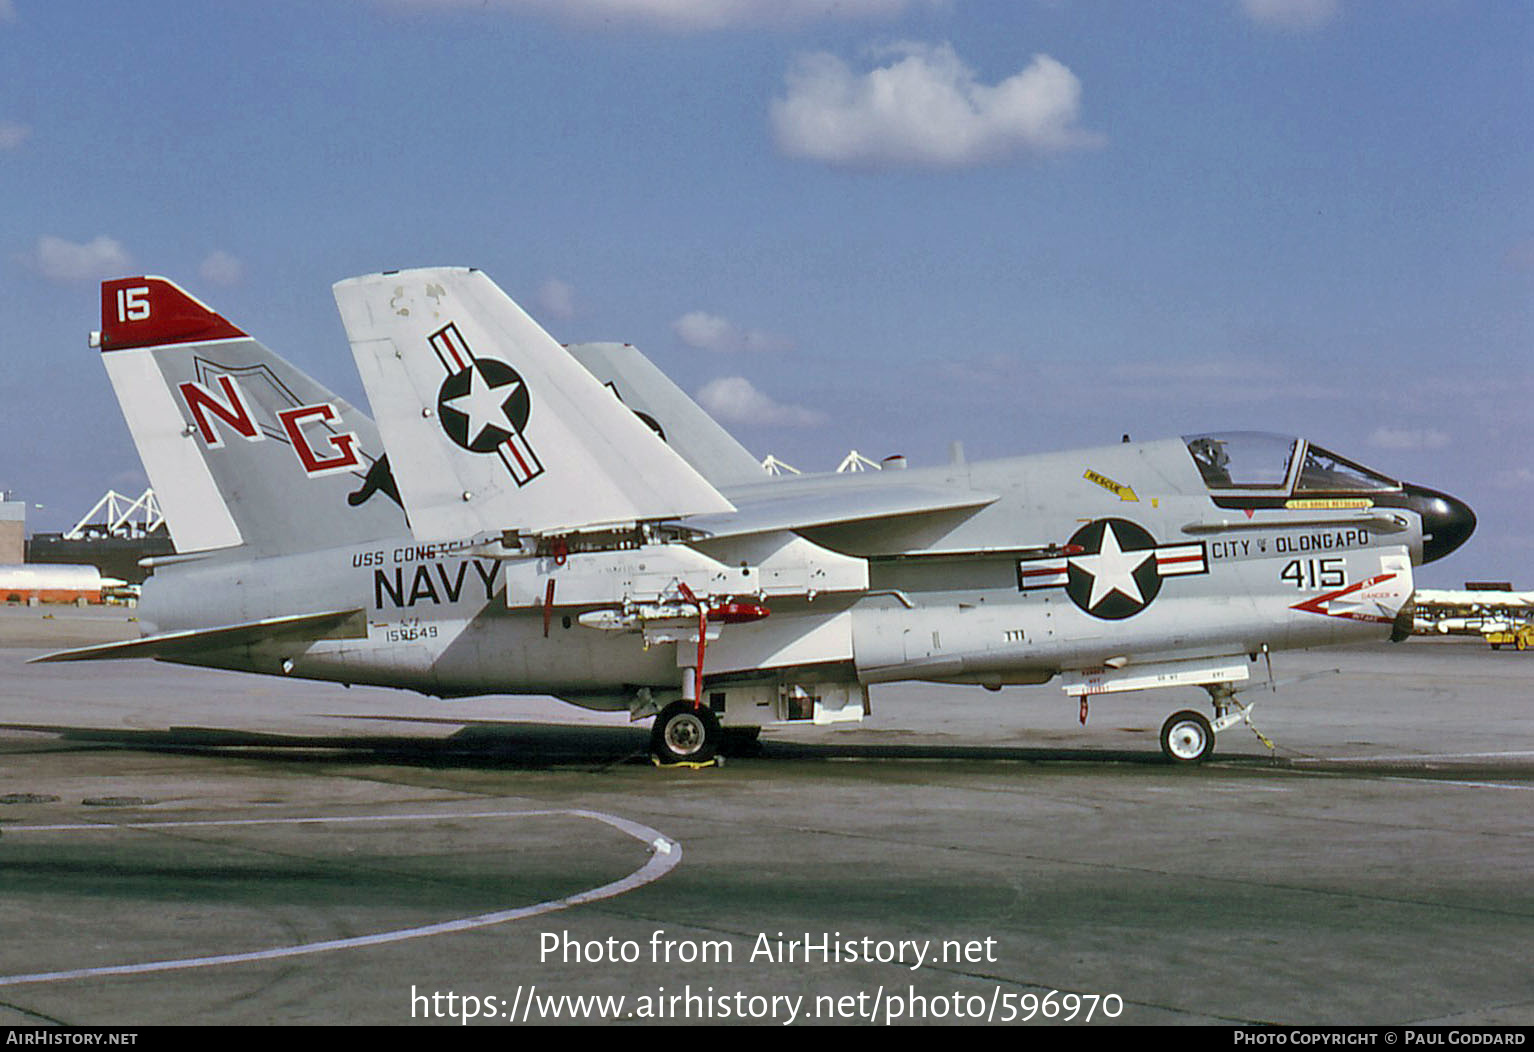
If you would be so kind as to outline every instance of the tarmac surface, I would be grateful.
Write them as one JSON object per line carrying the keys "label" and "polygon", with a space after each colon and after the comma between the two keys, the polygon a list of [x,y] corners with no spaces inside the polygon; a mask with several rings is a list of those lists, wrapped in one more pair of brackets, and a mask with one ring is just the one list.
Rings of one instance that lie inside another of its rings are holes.
{"label": "tarmac surface", "polygon": [[541,699],[498,698],[446,703],[407,694],[133,662],[25,665],[42,651],[138,634],[124,611],[0,608],[0,1004],[0,1024],[446,1023],[474,1010],[498,1024],[555,1020],[900,1021],[1154,1023],[1534,1024],[1534,656],[1457,638],[1274,656],[1275,694],[1264,681],[1244,694],[1275,753],[1243,726],[1223,733],[1212,762],[1189,769],[1163,763],[1155,735],[1172,710],[1208,707],[1200,690],[1172,690],[1094,699],[1086,727],[1057,685],[986,691],[913,684],[874,688],[872,717],[859,726],[770,728],[718,768],[657,770],[646,761],[648,728]]}

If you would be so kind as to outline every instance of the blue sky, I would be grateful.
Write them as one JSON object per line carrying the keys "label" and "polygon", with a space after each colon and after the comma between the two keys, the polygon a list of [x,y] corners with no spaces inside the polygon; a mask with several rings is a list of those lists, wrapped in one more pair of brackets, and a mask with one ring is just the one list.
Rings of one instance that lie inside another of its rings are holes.
{"label": "blue sky", "polygon": [[1159,3],[1046,0],[301,0],[233,4],[0,0],[0,325],[1,486],[34,503],[32,529],[65,528],[110,487],[136,494],[145,481],[102,370],[86,345],[103,276],[169,275],[348,399],[364,403],[328,287],[337,279],[385,268],[446,264],[481,266],[563,342],[611,338],[636,343],[754,450],[812,470],[832,468],[849,448],[936,463],[959,438],[971,459],[1237,427],[1297,432],[1389,473],[1456,493],[1478,510],[1482,526],[1465,550],[1421,573],[1427,585],[1490,577],[1534,587],[1534,469],[1528,431],[1534,396],[1534,7],[1463,0],[1213,0]]}

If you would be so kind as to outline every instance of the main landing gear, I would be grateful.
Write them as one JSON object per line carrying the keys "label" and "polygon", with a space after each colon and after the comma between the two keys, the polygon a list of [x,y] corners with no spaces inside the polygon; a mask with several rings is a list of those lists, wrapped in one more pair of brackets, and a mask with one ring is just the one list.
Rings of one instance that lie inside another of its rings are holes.
{"label": "main landing gear", "polygon": [[718,752],[722,731],[718,718],[711,709],[688,700],[677,700],[666,706],[656,717],[652,728],[651,751],[661,764],[706,764],[713,760]]}
{"label": "main landing gear", "polygon": [[1182,710],[1170,716],[1161,729],[1160,740],[1162,751],[1171,761],[1181,764],[1194,764],[1202,762],[1213,752],[1216,734],[1240,723],[1246,723],[1270,751],[1276,746],[1251,723],[1251,712],[1254,706],[1236,701],[1234,687],[1227,683],[1203,684],[1210,696],[1215,715],[1213,722],[1194,710]]}

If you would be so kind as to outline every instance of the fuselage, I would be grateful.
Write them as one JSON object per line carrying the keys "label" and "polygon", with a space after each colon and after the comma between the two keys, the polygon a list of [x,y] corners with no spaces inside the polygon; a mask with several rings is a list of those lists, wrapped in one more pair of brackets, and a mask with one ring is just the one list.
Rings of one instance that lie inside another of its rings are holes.
{"label": "fuselage", "polygon": [[[1227,480],[1198,460],[1205,436],[917,469],[776,479],[725,491],[742,513],[777,501],[813,503],[828,494],[855,503],[889,487],[972,492],[995,498],[969,507],[804,525],[796,529],[567,553],[508,552],[492,537],[424,543],[409,536],[252,560],[234,549],[158,566],[146,585],[140,615],[161,632],[255,621],[295,613],[357,609],[357,619],[322,640],[274,638],[179,659],[217,667],[416,690],[433,695],[552,694],[597,708],[634,708],[639,691],[664,699],[679,693],[690,645],[641,620],[645,602],[665,600],[667,581],[706,581],[713,602],[747,596],[771,608],[770,618],[724,628],[708,638],[709,683],[945,681],[997,686],[1075,676],[1252,661],[1263,651],[1389,638],[1409,612],[1412,564],[1441,555],[1450,535],[1468,535],[1467,508],[1447,497],[1372,475],[1320,477],[1341,458],[1274,435],[1273,457],[1288,440],[1287,461]],[[593,613],[638,610],[618,629],[594,627]]]}

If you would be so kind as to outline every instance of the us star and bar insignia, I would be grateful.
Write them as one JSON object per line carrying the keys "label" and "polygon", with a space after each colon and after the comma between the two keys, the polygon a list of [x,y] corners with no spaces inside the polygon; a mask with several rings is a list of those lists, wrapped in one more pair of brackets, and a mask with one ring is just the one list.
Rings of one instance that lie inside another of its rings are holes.
{"label": "us star and bar insignia", "polygon": [[1018,585],[1020,592],[1063,587],[1074,603],[1089,615],[1108,620],[1120,620],[1137,614],[1155,599],[1165,578],[1208,573],[1208,562],[1203,541],[1158,545],[1146,530],[1130,520],[1113,518],[1093,520],[1076,531],[1059,554],[1017,560]]}
{"label": "us star and bar insignia", "polygon": [[454,322],[431,334],[427,339],[448,374],[438,391],[438,417],[448,438],[466,451],[497,455],[519,487],[527,484],[546,470],[523,432],[529,419],[531,402],[527,387],[520,375],[507,363],[494,358],[476,358]]}

